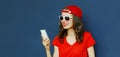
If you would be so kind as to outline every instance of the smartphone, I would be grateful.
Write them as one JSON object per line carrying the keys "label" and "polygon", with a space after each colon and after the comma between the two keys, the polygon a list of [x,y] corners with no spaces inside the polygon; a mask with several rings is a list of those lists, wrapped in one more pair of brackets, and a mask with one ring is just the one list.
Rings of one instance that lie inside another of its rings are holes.
{"label": "smartphone", "polygon": [[46,39],[46,38],[49,39],[49,38],[45,29],[41,29],[40,31],[43,38]]}

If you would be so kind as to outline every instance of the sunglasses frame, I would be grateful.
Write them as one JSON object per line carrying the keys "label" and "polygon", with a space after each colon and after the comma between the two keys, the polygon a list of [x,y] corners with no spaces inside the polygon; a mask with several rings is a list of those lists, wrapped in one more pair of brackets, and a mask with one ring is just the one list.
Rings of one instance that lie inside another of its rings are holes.
{"label": "sunglasses frame", "polygon": [[67,21],[68,21],[74,17],[66,16],[62,16],[61,14],[59,17],[60,22],[61,21],[64,19]]}

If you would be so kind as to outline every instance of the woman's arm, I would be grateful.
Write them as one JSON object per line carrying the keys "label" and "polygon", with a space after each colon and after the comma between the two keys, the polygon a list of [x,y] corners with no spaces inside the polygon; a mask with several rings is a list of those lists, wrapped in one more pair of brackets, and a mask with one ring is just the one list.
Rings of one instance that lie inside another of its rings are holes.
{"label": "woman's arm", "polygon": [[48,51],[46,48],[46,53],[47,57],[51,57],[51,53],[49,49]]}
{"label": "woman's arm", "polygon": [[[48,39],[43,39],[43,41],[42,42],[45,48],[47,57],[52,57],[51,55],[50,48],[50,40]],[[58,47],[56,46],[54,46],[54,50],[53,57],[58,57],[59,57]]]}
{"label": "woman's arm", "polygon": [[54,50],[53,57],[59,57],[58,47],[56,46],[54,46]]}
{"label": "woman's arm", "polygon": [[43,41],[42,42],[45,48],[47,57],[53,57],[51,56],[50,47],[50,40],[48,39],[43,39]]}
{"label": "woman's arm", "polygon": [[88,53],[88,57],[95,57],[95,55],[94,46],[92,46],[87,49]]}
{"label": "woman's arm", "polygon": [[[42,42],[45,48],[47,57],[52,57],[50,50],[50,42],[49,38],[43,38],[42,34],[41,36],[42,38]],[[54,46],[54,50],[53,57],[59,57],[58,48],[57,46]]]}

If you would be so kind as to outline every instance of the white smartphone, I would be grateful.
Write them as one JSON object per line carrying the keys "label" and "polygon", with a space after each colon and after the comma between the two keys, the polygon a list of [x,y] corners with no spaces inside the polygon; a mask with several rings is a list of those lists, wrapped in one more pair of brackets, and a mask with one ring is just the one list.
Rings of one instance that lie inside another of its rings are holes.
{"label": "white smartphone", "polygon": [[40,31],[42,36],[43,36],[44,39],[47,39],[45,38],[49,39],[49,38],[45,29],[41,29]]}

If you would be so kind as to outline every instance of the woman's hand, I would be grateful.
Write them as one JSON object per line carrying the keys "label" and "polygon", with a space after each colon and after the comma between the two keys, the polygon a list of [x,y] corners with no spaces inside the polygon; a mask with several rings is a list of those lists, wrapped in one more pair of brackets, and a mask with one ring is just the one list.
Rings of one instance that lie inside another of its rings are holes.
{"label": "woman's hand", "polygon": [[45,50],[50,50],[50,42],[49,38],[43,38],[42,34],[41,37],[42,35],[42,40],[43,46],[47,49]]}
{"label": "woman's hand", "polygon": [[49,38],[46,38],[41,35],[42,39],[42,43],[46,50],[46,53],[47,57],[53,57],[51,56],[50,47],[50,42]]}

